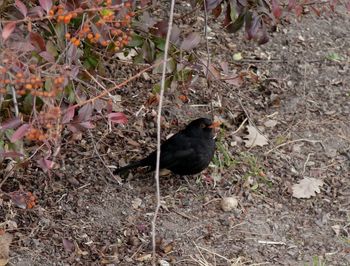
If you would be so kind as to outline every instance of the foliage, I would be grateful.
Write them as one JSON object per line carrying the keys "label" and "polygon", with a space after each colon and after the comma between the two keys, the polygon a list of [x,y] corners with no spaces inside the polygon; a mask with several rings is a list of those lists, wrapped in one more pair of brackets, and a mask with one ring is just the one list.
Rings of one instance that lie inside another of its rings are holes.
{"label": "foliage", "polygon": [[[19,159],[24,157],[23,142],[40,144],[42,154],[37,161],[38,165],[46,171],[53,167],[54,163],[48,159],[54,153],[58,151],[63,130],[67,128],[74,133],[94,127],[92,122],[97,118],[93,111],[105,115],[111,123],[126,123],[126,116],[121,113],[113,113],[112,102],[98,99],[84,105],[84,99],[100,95],[100,91],[85,87],[84,81],[88,79],[86,70],[93,72],[97,67],[100,61],[99,53],[109,55],[122,49],[131,41],[131,20],[134,15],[134,2],[114,3],[110,0],[93,1],[88,3],[80,0],[61,2],[49,0],[31,1],[27,3],[16,0],[15,6],[19,12],[10,12],[12,20],[2,20],[3,28],[1,33],[0,72],[0,133],[1,137],[0,146],[0,159],[7,158]],[[79,111],[78,106],[83,106]]]}

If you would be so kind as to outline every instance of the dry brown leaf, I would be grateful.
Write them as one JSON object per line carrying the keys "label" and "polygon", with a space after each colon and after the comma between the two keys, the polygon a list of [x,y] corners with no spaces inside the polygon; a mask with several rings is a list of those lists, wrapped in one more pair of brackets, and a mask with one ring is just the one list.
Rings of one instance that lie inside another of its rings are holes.
{"label": "dry brown leaf", "polygon": [[308,178],[306,177],[297,184],[294,184],[292,187],[293,193],[293,197],[298,198],[309,198],[316,195],[316,193],[320,193],[320,188],[325,183],[321,180],[313,178]]}
{"label": "dry brown leaf", "polygon": [[11,234],[7,233],[2,233],[4,234],[0,234],[0,266],[4,266],[8,263],[9,257],[9,247],[11,243],[13,237]]}
{"label": "dry brown leaf", "polygon": [[244,140],[245,144],[245,145],[247,148],[251,148],[257,146],[263,146],[268,144],[268,140],[267,139],[264,135],[260,134],[258,130],[255,127],[251,126],[248,125],[247,127],[249,134],[245,137],[243,137],[247,140]]}

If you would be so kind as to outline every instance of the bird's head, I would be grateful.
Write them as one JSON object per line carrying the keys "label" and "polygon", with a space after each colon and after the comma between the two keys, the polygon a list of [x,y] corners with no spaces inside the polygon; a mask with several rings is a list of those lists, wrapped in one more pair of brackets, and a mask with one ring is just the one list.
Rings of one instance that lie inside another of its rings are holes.
{"label": "bird's head", "polygon": [[200,137],[213,138],[214,134],[213,129],[219,126],[219,122],[214,122],[211,120],[207,118],[199,118],[189,123],[186,127],[184,131],[190,136],[196,137]]}

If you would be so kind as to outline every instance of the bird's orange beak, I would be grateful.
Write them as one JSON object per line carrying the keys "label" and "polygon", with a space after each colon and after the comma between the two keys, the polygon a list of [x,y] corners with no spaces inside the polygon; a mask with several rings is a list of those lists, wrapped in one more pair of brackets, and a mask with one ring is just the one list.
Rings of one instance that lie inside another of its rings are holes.
{"label": "bird's orange beak", "polygon": [[209,126],[207,127],[210,128],[214,128],[214,129],[219,127],[221,124],[220,122],[216,121],[215,121]]}

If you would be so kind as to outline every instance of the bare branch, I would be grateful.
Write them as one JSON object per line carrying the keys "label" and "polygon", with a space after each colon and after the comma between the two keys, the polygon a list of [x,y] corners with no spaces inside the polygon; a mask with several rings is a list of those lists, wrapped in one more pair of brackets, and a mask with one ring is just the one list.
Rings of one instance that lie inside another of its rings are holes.
{"label": "bare branch", "polygon": [[157,203],[152,223],[152,249],[153,259],[152,261],[153,265],[156,265],[156,240],[155,236],[156,232],[156,222],[160,206],[160,193],[159,178],[160,156],[160,149],[161,143],[160,145],[161,135],[161,113],[162,109],[164,92],[165,84],[166,68],[167,62],[168,52],[173,21],[174,12],[175,0],[171,0],[170,12],[169,16],[168,27],[165,45],[164,51],[164,55],[162,73],[161,83],[160,96],[158,108],[157,125],[157,156],[155,176],[156,186],[156,193]]}

